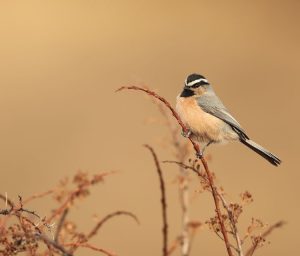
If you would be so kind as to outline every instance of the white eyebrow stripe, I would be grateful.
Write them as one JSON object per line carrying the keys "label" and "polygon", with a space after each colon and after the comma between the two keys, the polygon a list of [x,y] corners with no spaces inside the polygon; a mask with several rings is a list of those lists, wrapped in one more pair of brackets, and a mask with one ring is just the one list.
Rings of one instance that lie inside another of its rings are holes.
{"label": "white eyebrow stripe", "polygon": [[204,82],[208,83],[207,79],[201,78],[202,79],[198,79],[191,82],[187,83],[187,79],[185,82],[185,85],[188,86],[192,86],[198,83],[203,81]]}

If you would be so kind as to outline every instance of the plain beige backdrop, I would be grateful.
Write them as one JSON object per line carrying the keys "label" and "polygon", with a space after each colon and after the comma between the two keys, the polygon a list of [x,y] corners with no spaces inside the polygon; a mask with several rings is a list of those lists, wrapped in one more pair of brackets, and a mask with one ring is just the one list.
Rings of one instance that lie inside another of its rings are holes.
{"label": "plain beige backdrop", "polygon": [[[186,75],[192,72],[198,72],[206,76],[226,105],[252,138],[282,158],[283,164],[277,169],[236,142],[226,146],[213,146],[207,151],[214,156],[210,166],[217,173],[218,179],[229,195],[229,200],[237,200],[240,192],[247,190],[251,191],[256,201],[245,210],[240,220],[240,231],[244,232],[252,217],[257,217],[270,224],[282,219],[288,224],[274,233],[267,239],[272,242],[257,252],[256,255],[272,255],[295,254],[299,249],[299,155],[298,151],[299,143],[300,28],[300,2],[295,0],[280,1],[113,1],[89,0],[29,1],[0,1],[0,193],[7,193],[15,201],[19,193],[25,197],[55,186],[61,178],[73,175],[78,169],[92,173],[116,169],[120,173],[107,178],[105,183],[93,189],[92,196],[75,207],[72,218],[79,220],[81,229],[87,232],[93,225],[92,214],[102,216],[110,212],[121,209],[134,212],[141,221],[140,227],[125,217],[113,220],[104,227],[92,243],[115,252],[119,255],[161,255],[161,225],[158,182],[150,154],[140,145],[150,143],[157,151],[161,160],[173,159],[170,150],[161,146],[160,140],[167,135],[167,129],[157,122],[148,124],[147,120],[161,118],[158,109],[141,93],[126,92],[115,94],[114,90],[122,85],[135,84],[146,85],[154,89],[174,104],[176,95],[180,92]],[[163,165],[167,186],[170,241],[180,233],[180,213],[178,203],[177,186],[173,182],[177,173],[175,167]],[[212,233],[203,227],[197,235],[190,255],[225,255],[224,244]],[[193,220],[204,221],[214,213],[211,196],[194,192],[196,188],[191,191],[192,197],[191,216]],[[47,198],[30,205],[41,214],[47,214],[51,199]],[[79,255],[98,255],[98,253],[81,250]]]}

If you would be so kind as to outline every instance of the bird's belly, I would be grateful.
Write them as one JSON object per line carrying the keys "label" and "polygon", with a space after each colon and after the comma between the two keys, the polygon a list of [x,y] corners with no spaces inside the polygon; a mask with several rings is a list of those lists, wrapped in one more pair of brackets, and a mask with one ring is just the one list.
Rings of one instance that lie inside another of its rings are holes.
{"label": "bird's belly", "polygon": [[212,141],[217,143],[220,142],[224,142],[229,140],[233,140],[237,138],[237,134],[231,129],[231,127],[220,119],[202,110],[200,106],[197,103],[195,97],[182,98],[184,97],[178,97],[176,107],[178,113],[184,123],[191,131],[195,140],[202,142],[208,142]]}

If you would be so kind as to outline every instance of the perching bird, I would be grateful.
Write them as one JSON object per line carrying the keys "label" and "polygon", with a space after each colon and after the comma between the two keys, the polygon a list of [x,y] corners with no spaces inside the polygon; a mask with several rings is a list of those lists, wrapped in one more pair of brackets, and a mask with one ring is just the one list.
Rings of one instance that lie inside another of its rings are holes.
{"label": "perching bird", "polygon": [[249,138],[241,126],[236,120],[228,111],[216,94],[206,78],[198,74],[191,74],[186,78],[183,90],[179,96],[178,94],[176,108],[179,115],[189,130],[189,134],[183,134],[186,136],[191,136],[191,138],[199,142],[204,143],[201,154],[203,154],[206,147],[212,143],[220,143],[230,141],[238,140],[243,144],[257,153],[274,165],[277,166],[281,163],[280,159],[250,139]]}

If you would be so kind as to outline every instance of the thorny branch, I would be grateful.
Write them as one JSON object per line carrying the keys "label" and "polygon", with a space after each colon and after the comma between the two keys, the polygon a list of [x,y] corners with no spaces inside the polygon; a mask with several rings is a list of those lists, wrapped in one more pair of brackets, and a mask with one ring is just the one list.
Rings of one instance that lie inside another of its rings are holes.
{"label": "thorny branch", "polygon": [[[203,165],[208,178],[210,188],[211,188],[212,193],[215,205],[215,208],[221,229],[228,255],[233,256],[233,255],[224,222],[222,216],[218,195],[214,183],[212,175],[210,171],[207,163],[205,159],[201,154],[200,148],[198,144],[189,136],[188,138],[191,143],[193,146],[197,156],[201,156],[200,159]],[[174,117],[175,118],[185,134],[188,134],[189,131],[177,113],[167,100],[160,96],[154,92],[148,89],[139,87],[137,86],[123,86],[116,91],[121,91],[126,89],[133,90],[137,90],[142,91],[153,97],[154,97],[161,101],[171,112]]]}
{"label": "thorny branch", "polygon": [[[24,208],[23,205],[22,197],[18,195],[19,199],[19,207],[15,207],[14,203],[9,199],[5,198],[6,202],[12,207],[8,210],[3,210],[2,209],[1,214],[9,216],[16,216],[20,224],[20,226],[23,231],[26,238],[26,240],[31,241],[32,239],[41,240],[46,244],[50,252],[51,250],[51,246],[55,248],[64,253],[64,255],[68,256],[71,255],[67,253],[63,247],[54,241],[50,239],[46,236],[42,234],[42,230],[38,227],[38,225],[28,218],[22,215],[22,213],[26,213],[37,218],[38,219],[44,224],[42,225],[46,227],[49,229],[52,227],[49,225],[34,211],[29,210]],[[32,235],[31,231],[26,223],[28,223],[36,232]],[[33,251],[31,246],[29,244],[28,249],[30,251],[31,255],[34,255],[34,251]],[[0,195],[0,199],[4,199],[4,195]]]}
{"label": "thorny branch", "polygon": [[[4,215],[5,218],[0,219],[0,255],[7,256],[15,255],[18,253],[26,252],[31,256],[36,255],[40,248],[40,244],[45,244],[47,249],[44,253],[39,253],[39,255],[53,255],[73,256],[76,249],[82,247],[90,249],[104,254],[108,256],[115,256],[116,254],[102,248],[97,247],[88,243],[88,239],[95,235],[106,221],[111,218],[118,215],[128,215],[138,222],[137,217],[132,213],[124,211],[118,211],[110,214],[100,221],[94,229],[90,233],[88,238],[84,233],[76,231],[76,224],[71,221],[66,221],[66,217],[75,199],[79,197],[83,197],[89,194],[89,186],[96,184],[104,179],[103,177],[113,172],[102,173],[94,176],[90,179],[83,173],[80,172],[74,176],[73,182],[77,186],[75,190],[69,191],[65,189],[57,194],[56,197],[59,202],[66,196],[66,199],[53,213],[50,218],[59,217],[59,223],[54,237],[48,237],[41,227],[47,227],[48,231],[52,233],[52,229],[53,225],[49,225],[46,218],[42,218],[34,211],[24,208],[24,202],[19,195],[19,202],[16,204],[5,195],[0,195],[0,200],[5,201],[5,209],[0,209],[0,215]],[[49,190],[49,191],[29,197],[25,202],[50,194],[56,190]],[[75,238],[77,242],[62,242],[58,239],[61,234],[63,241],[69,238],[74,241]],[[11,217],[15,217],[18,221],[8,221]],[[37,224],[32,217],[36,218],[40,221]],[[65,248],[70,247],[69,250]]]}
{"label": "thorny branch", "polygon": [[168,254],[168,233],[167,214],[167,208],[165,186],[164,182],[161,168],[156,154],[152,147],[151,147],[148,145],[144,145],[151,153],[154,159],[154,160],[159,178],[160,183],[161,197],[162,212],[163,218],[163,230],[162,228],[163,234],[163,256],[167,256]]}
{"label": "thorny branch", "polygon": [[40,221],[42,222],[45,227],[49,228],[49,224],[46,223],[44,219],[43,219],[34,211],[26,209],[23,206],[23,201],[21,196],[20,195],[18,196],[19,200],[19,207],[16,207],[14,203],[9,199],[0,194],[0,198],[3,199],[7,202],[10,207],[10,209],[8,209],[0,210],[0,215],[5,215],[9,216],[10,215],[14,215],[18,217],[20,221],[21,217],[36,227],[38,226],[34,224],[28,219],[23,216],[20,215],[20,213],[24,213],[24,212],[35,217]]}

